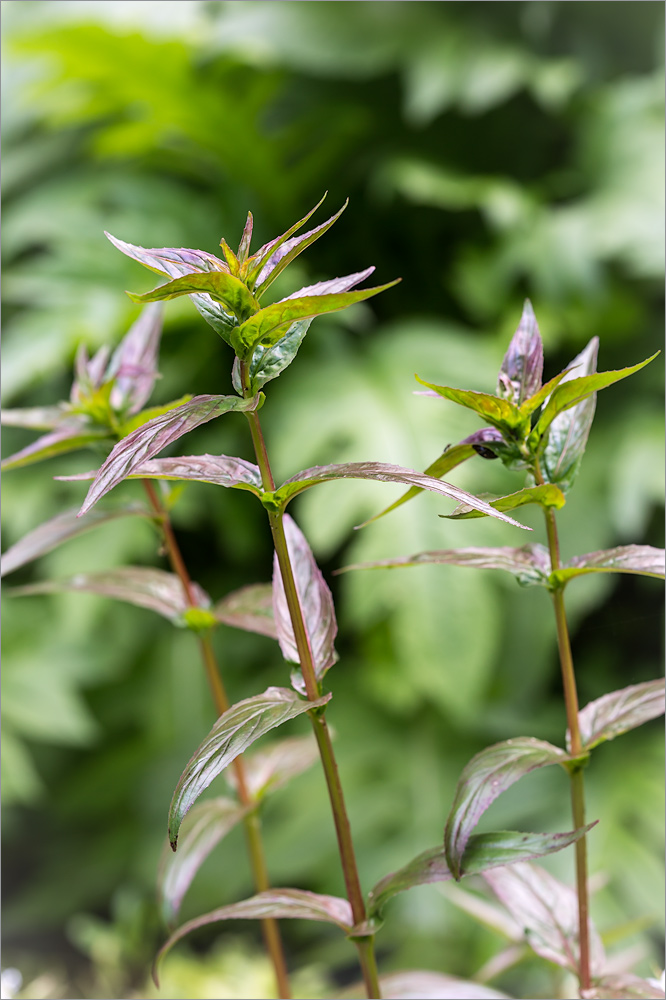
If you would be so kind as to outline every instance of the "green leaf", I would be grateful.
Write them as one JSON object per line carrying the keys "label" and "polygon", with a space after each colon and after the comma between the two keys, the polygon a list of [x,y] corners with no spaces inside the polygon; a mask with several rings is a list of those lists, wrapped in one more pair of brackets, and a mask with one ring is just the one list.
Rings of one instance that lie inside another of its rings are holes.
{"label": "green leaf", "polygon": [[[248,363],[251,391],[257,391],[267,382],[275,378],[293,362],[313,319],[298,320],[290,326],[285,334],[275,343],[268,347],[259,344],[254,347]],[[233,385],[238,390],[240,385]]]}
{"label": "green leaf", "polygon": [[[576,831],[564,833],[527,833],[511,831],[501,831],[471,836],[465,849],[460,869],[461,876],[477,874],[495,867],[504,866],[546,855],[567,847],[583,836],[595,823]],[[420,854],[400,870],[385,877],[368,894],[368,919],[378,916],[388,900],[397,894],[417,885],[453,880],[454,876],[446,860],[444,846],[439,846]]]}
{"label": "green leaf", "polygon": [[[494,500],[487,498],[489,505],[497,511],[503,511],[512,510],[523,505],[536,503],[545,508],[550,507],[557,509],[561,508],[565,502],[565,498],[558,486],[547,484],[524,488],[517,492]],[[487,516],[485,512],[473,509],[467,504],[462,503],[451,515],[438,515],[451,519],[467,519]]]}
{"label": "green leaf", "polygon": [[101,428],[96,429],[84,421],[77,423],[72,422],[63,425],[50,433],[42,436],[32,443],[2,461],[1,468],[5,471],[22,467],[95,444],[112,440],[107,430]]}
{"label": "green leaf", "polygon": [[178,852],[174,854],[166,842],[160,861],[157,880],[157,891],[161,913],[166,925],[171,926],[177,918],[183,898],[198,870],[214,848],[247,814],[248,809],[237,802],[226,798],[219,798],[195,804],[183,824]]}
{"label": "green leaf", "polygon": [[266,733],[287,721],[327,703],[331,696],[327,695],[315,701],[305,701],[292,691],[270,686],[264,693],[244,700],[234,705],[220,716],[209,734],[196,751],[181,776],[173,796],[169,812],[169,838],[172,848],[176,850],[180,826],[184,817],[201,794],[226,767],[249,746]]}
{"label": "green leaf", "polygon": [[551,572],[551,582],[562,585],[574,577],[590,573],[625,573],[664,578],[666,571],[664,550],[652,546],[640,545],[628,545],[606,550],[601,550],[572,558],[561,569]]}
{"label": "green leaf", "polygon": [[[261,247],[248,259],[244,268],[245,279],[250,287],[254,287],[260,272],[275,255],[275,259],[271,263],[277,264],[279,259],[276,255],[286,241],[304,225],[321,205],[327,196],[326,191],[319,202],[304,217],[294,224],[284,233]],[[268,276],[268,271],[261,280]]]}
{"label": "green leaf", "polygon": [[529,438],[529,444],[535,450],[543,447],[546,442],[544,436],[546,431],[556,417],[561,413],[572,407],[576,406],[595,392],[611,385],[640,370],[653,360],[660,352],[654,354],[642,362],[619,370],[596,373],[562,382],[554,389],[542,411],[536,425]]}
{"label": "green leaf", "polygon": [[127,293],[132,301],[142,303],[169,300],[186,294],[199,293],[206,293],[215,301],[222,304],[235,315],[240,323],[260,309],[259,303],[243,282],[229,273],[221,271],[210,271],[203,273],[194,273],[181,276],[144,294]]}
{"label": "green leaf", "polygon": [[[645,723],[664,714],[664,679],[634,685],[609,693],[590,703],[580,712],[578,718],[582,743],[584,748],[589,750],[603,742],[608,741]],[[567,730],[567,746],[570,750],[570,734]]]}
{"label": "green leaf", "polygon": [[565,751],[546,742],[527,737],[520,737],[487,747],[475,756],[464,768],[459,780],[445,830],[445,848],[447,862],[456,879],[461,879],[463,872],[462,861],[469,837],[483,814],[499,795],[522,777],[533,770],[554,764],[562,764],[569,759]]}
{"label": "green leaf", "polygon": [[[548,482],[557,483],[564,492],[570,489],[577,475],[585,449],[596,407],[596,394],[594,392],[579,404],[559,414],[552,422],[549,428],[541,462],[542,473]],[[596,368],[599,340],[595,336],[582,352],[574,358],[560,384],[562,385],[576,377],[589,375],[595,372]]]}
{"label": "green leaf", "polygon": [[277,634],[273,611],[273,588],[271,584],[257,584],[247,586],[231,593],[215,604],[211,610],[218,622],[240,629],[264,635],[270,638],[277,639]]}
{"label": "green leaf", "polygon": [[482,417],[485,422],[504,432],[509,432],[520,429],[525,420],[518,407],[508,400],[490,394],[444,386],[440,386],[426,382],[416,375],[417,381],[438,395],[471,409]]}

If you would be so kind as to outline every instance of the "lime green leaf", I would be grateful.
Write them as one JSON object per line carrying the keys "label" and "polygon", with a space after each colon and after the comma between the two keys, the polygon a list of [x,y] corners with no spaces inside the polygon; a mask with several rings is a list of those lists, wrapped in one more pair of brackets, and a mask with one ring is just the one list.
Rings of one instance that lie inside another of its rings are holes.
{"label": "lime green leaf", "polygon": [[[557,509],[561,508],[565,502],[565,498],[560,489],[552,484],[547,484],[528,487],[509,495],[495,499],[484,498],[494,510],[501,511],[512,510],[523,505],[536,503],[545,508],[550,507]],[[467,504],[463,503],[450,515],[438,515],[452,519],[466,519],[486,516],[485,512],[473,509]]]}
{"label": "lime green leaf", "polygon": [[433,392],[470,409],[479,414],[487,422],[501,431],[520,427],[524,422],[524,418],[517,406],[508,400],[490,394],[469,390],[464,390],[446,386],[440,386],[427,382],[416,376],[417,380]]}
{"label": "lime green leaf", "polygon": [[[289,238],[304,225],[321,205],[327,196],[326,191],[319,202],[304,217],[294,224],[283,234],[264,245],[247,260],[244,270],[247,283],[252,287],[256,284],[259,273]],[[262,275],[262,280],[269,275]],[[275,263],[279,262],[276,256]]]}
{"label": "lime green leaf", "polygon": [[204,273],[194,273],[181,276],[144,294],[127,293],[132,301],[143,303],[172,299],[187,294],[197,294],[206,293],[215,301],[220,302],[241,321],[261,309],[258,302],[242,281],[227,272],[219,271],[209,271]]}

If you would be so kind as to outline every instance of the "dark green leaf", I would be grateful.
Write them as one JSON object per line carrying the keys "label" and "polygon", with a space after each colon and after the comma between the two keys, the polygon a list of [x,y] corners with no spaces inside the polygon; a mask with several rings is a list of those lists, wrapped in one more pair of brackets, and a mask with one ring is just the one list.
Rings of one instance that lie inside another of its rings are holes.
{"label": "dark green leaf", "polygon": [[555,764],[563,764],[569,756],[561,749],[547,742],[527,737],[521,737],[489,746],[476,755],[465,767],[459,779],[445,831],[445,845],[447,862],[456,879],[463,875],[462,860],[469,837],[483,814],[499,795],[526,774],[538,768]]}
{"label": "dark green leaf", "polygon": [[444,386],[440,386],[427,382],[416,376],[418,381],[436,394],[471,409],[480,415],[487,422],[501,431],[520,427],[524,422],[524,418],[517,407],[510,401],[490,394]]}
{"label": "dark green leaf", "polygon": [[26,466],[55,456],[60,455],[94,444],[111,439],[108,432],[101,428],[96,429],[85,421],[76,422],[70,419],[68,423],[62,425],[50,433],[42,436],[32,443],[2,461],[1,466],[5,471]]}
{"label": "dark green leaf", "polygon": [[498,379],[497,394],[518,406],[540,389],[543,370],[543,344],[532,306],[529,300],[525,300],[523,311],[519,326],[510,344],[501,366]]}
{"label": "dark green leaf", "polygon": [[[561,491],[558,487],[549,483],[543,485],[527,487],[513,494],[495,499],[484,498],[494,510],[501,511],[512,510],[523,505],[536,503],[544,507],[553,507],[558,510],[565,504],[565,498]],[[451,519],[466,519],[486,516],[485,512],[473,509],[467,504],[463,503],[450,515],[439,515]]]}
{"label": "dark green leaf", "polygon": [[[605,741],[609,741],[620,735],[664,714],[664,680],[660,679],[630,686],[624,689],[609,693],[590,703],[580,712],[578,718],[582,743],[585,749],[590,749]],[[570,750],[570,734],[567,730],[567,746]]]}
{"label": "dark green leaf", "polygon": [[[596,394],[594,392],[579,404],[559,414],[550,425],[541,463],[542,472],[548,482],[557,483],[564,492],[571,487],[578,473],[594,416],[596,405]],[[571,362],[560,386],[577,377],[590,375],[596,371],[599,340],[595,336],[580,354]]]}
{"label": "dark green leaf", "polygon": [[[313,733],[302,737],[292,737],[274,742],[264,749],[254,752],[244,754],[243,759],[246,787],[251,797],[256,800],[282,787],[291,779],[315,764],[319,758],[319,750]],[[227,782],[236,790],[237,780],[232,768],[226,775]]]}
{"label": "dark green leaf", "polygon": [[[312,319],[298,320],[290,326],[285,334],[275,343],[268,347],[259,344],[254,347],[248,364],[251,390],[256,391],[262,387],[265,383],[277,377],[294,359],[310,326]],[[242,393],[238,372],[233,386],[238,392]],[[237,365],[236,358],[235,369]]]}
{"label": "dark green leaf", "polygon": [[665,554],[664,550],[652,546],[640,545],[628,545],[606,550],[601,550],[572,558],[560,569],[551,574],[553,581],[560,584],[565,583],[574,577],[589,573],[608,572],[636,574],[662,578],[666,575]]}
{"label": "dark green leaf", "polygon": [[287,721],[323,705],[331,698],[330,694],[312,702],[301,699],[291,690],[270,686],[263,694],[249,698],[234,705],[219,717],[213,728],[190,760],[177,785],[169,811],[169,838],[172,848],[176,849],[180,827],[183,818],[200,795],[227,766],[249,746],[266,733]]}
{"label": "dark green leaf", "polygon": [[203,273],[192,273],[179,277],[144,294],[127,293],[132,301],[143,303],[167,300],[187,294],[208,294],[213,300],[222,304],[241,322],[260,309],[259,304],[243,282],[228,272],[210,271]]}
{"label": "dark green leaf", "polygon": [[261,634],[277,640],[277,634],[273,612],[273,589],[271,584],[258,584],[247,586],[230,594],[214,605],[212,612],[218,621],[229,626]]}

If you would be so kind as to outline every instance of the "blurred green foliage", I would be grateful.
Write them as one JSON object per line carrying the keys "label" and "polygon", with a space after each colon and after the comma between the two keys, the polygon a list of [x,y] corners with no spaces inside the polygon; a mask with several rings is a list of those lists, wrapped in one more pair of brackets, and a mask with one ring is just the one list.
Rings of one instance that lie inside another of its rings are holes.
{"label": "blurred green foliage", "polygon": [[[264,418],[278,478],[314,464],[371,459],[420,468],[479,425],[472,416],[440,400],[413,397],[413,372],[430,381],[493,392],[495,375],[526,294],[532,299],[544,338],[548,378],[598,334],[601,369],[633,364],[661,346],[663,315],[663,8],[660,4],[358,2],[344,7],[328,2],[6,2],[3,36],[5,406],[48,405],[67,395],[75,346],[117,343],[137,313],[121,289],[146,290],[151,278],[107,244],[101,230],[143,245],[215,248],[222,234],[233,245],[251,208],[258,246],[311,207],[328,188],[331,211],[349,196],[352,204],[334,230],[276,282],[276,298],[303,284],[376,264],[379,283],[401,275],[403,283],[377,299],[314,324],[295,363],[270,390]],[[214,719],[193,640],[145,612],[85,595],[12,600],[5,614],[3,763],[6,957],[29,976],[51,966],[68,986],[35,987],[29,995],[140,996],[153,948],[160,937],[152,891],[171,793],[184,763]],[[457,775],[471,755],[489,742],[521,734],[561,742],[565,726],[548,597],[491,575],[441,566],[332,578],[341,628],[331,716],[365,887],[439,839]],[[601,395],[582,473],[560,518],[565,555],[631,542],[662,545],[663,462],[662,373],[658,363]],[[594,911],[603,930],[646,917],[629,942],[641,944],[648,974],[661,924],[662,760],[660,727],[649,726],[596,753],[589,775],[592,870],[610,876]],[[294,508],[327,575],[340,564],[457,545],[524,544],[524,534],[498,522],[443,522],[441,499],[425,495],[357,535],[350,529],[394,499],[381,485],[346,482],[311,490]],[[612,689],[655,677],[659,670],[661,593],[655,580],[577,580],[567,591],[583,703]],[[214,597],[270,576],[271,549],[262,511],[247,496],[199,485],[188,488],[173,515],[191,573]],[[378,944],[384,969],[423,965],[470,977],[497,946],[497,938],[460,916],[434,888],[415,890],[392,903]],[[267,803],[265,829],[272,882],[340,894],[342,886],[323,783],[314,769]],[[168,304],[156,403],[191,392],[229,392],[231,354],[184,299]],[[15,575],[16,582],[130,563],[161,564],[148,524],[117,522],[75,540]],[[96,464],[84,454],[8,474],[4,483],[5,548],[46,518],[80,501],[81,485],[49,480]],[[274,643],[225,629],[214,640],[233,700],[288,680]],[[197,969],[181,948],[169,996],[232,996],[239,963],[257,968],[258,927],[245,926],[241,942]],[[542,775],[503,797],[490,812],[493,827],[567,829],[567,787]],[[297,921],[283,928],[292,967],[312,966],[302,996],[324,988],[323,965],[341,982],[356,975],[343,940]],[[185,903],[184,918],[251,893],[239,833],[208,860]],[[199,429],[185,450],[250,455],[244,422],[230,418]],[[481,458],[450,478],[471,492],[515,490],[515,479]],[[550,980],[519,970],[496,984],[517,995],[550,995]],[[550,869],[569,879],[573,862],[566,853],[549,860]],[[29,432],[7,430],[8,453],[31,440]],[[540,531],[539,519],[529,510],[522,519]]]}

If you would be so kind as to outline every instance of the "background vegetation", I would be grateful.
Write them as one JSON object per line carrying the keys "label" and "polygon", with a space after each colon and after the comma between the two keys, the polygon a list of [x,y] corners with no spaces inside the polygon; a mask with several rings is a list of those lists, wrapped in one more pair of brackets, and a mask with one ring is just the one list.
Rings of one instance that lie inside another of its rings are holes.
{"label": "background vegetation", "polygon": [[[336,227],[289,271],[277,292],[376,263],[379,283],[402,275],[402,284],[371,302],[315,323],[295,363],[270,391],[264,419],[280,479],[311,464],[372,458],[420,469],[478,425],[472,415],[442,401],[413,396],[415,371],[429,381],[489,390],[527,294],[541,323],[549,378],[597,334],[603,370],[635,363],[661,347],[663,316],[663,6],[657,3],[263,2],[8,2],[4,14],[4,405],[47,405],[67,396],[75,347],[117,343],[137,313],[122,289],[147,290],[152,280],[104,240],[102,229],[141,245],[216,248],[220,237],[237,243],[248,208],[255,214],[256,246],[287,228],[328,190],[328,215],[349,196],[352,204]],[[6,603],[3,742],[5,963],[21,968],[28,997],[151,997],[145,969],[160,935],[153,890],[170,795],[184,763],[214,720],[193,640],[139,609],[71,593]],[[342,564],[459,544],[524,544],[524,534],[501,523],[441,521],[442,501],[426,495],[361,533],[350,529],[394,498],[389,488],[348,482],[310,491],[294,509],[336,593],[341,634],[331,713],[365,886],[439,840],[457,774],[472,754],[490,742],[524,734],[560,742],[565,726],[550,610],[545,591],[521,591],[511,580],[442,566],[330,577]],[[597,752],[589,779],[592,871],[612,875],[594,899],[594,916],[605,931],[631,924],[647,975],[660,963],[663,808],[662,730],[654,723]],[[580,481],[560,519],[565,556],[628,542],[663,545],[663,373],[658,363],[601,395]],[[655,580],[580,579],[567,590],[584,703],[607,691],[657,676],[661,661],[661,589]],[[240,494],[195,484],[175,507],[175,521],[191,573],[215,597],[270,575],[271,547],[261,508]],[[500,943],[430,886],[396,899],[378,942],[383,968],[432,967],[470,977]],[[339,894],[341,882],[323,781],[316,767],[267,804],[266,835],[272,882]],[[165,996],[257,997],[270,981],[254,925],[236,926],[192,940],[204,964],[182,946],[165,969]],[[230,392],[230,353],[185,299],[168,304],[156,403],[191,392]],[[89,533],[13,576],[13,583],[133,562],[162,566],[150,527],[129,519]],[[94,466],[90,453],[7,474],[4,484],[5,548],[32,527],[82,498],[81,486],[49,478]],[[492,828],[567,829],[566,777],[544,772],[512,789],[491,809]],[[226,629],[214,637],[233,701],[287,680],[277,647],[268,640]],[[314,996],[332,965],[337,985],[357,974],[343,941],[297,920],[283,927],[291,962],[301,973],[301,995]],[[209,860],[186,900],[184,918],[252,892],[237,834]],[[187,450],[250,455],[244,421],[230,419],[201,428]],[[506,492],[516,480],[480,458],[450,476],[466,490]],[[516,995],[551,996],[544,973],[529,965],[504,975],[496,985]],[[30,441],[30,432],[7,430],[5,453]],[[570,878],[569,854],[550,859],[551,870]]]}

